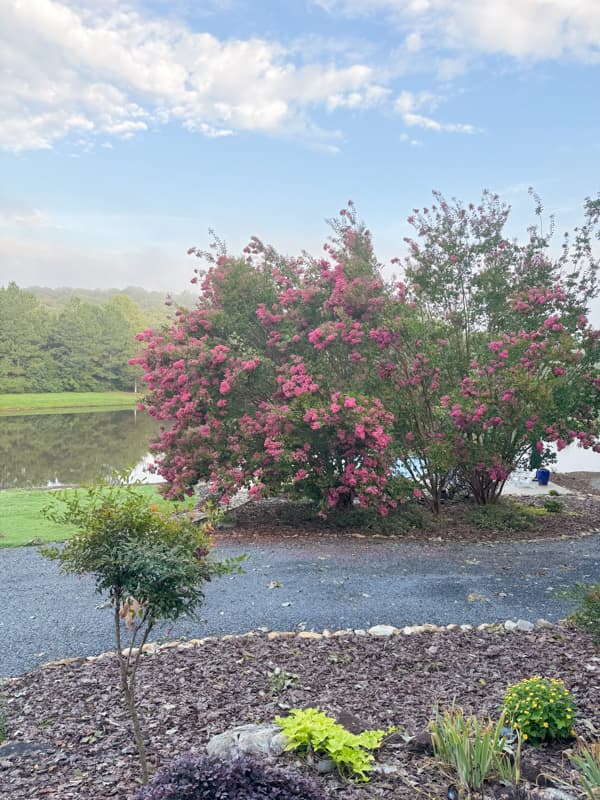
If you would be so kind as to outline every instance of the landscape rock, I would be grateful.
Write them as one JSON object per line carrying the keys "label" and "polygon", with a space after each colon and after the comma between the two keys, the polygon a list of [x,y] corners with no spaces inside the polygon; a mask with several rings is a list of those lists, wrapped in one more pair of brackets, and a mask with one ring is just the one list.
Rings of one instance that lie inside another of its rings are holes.
{"label": "landscape rock", "polygon": [[381,624],[379,625],[375,625],[368,629],[368,633],[372,636],[381,637],[385,637],[392,636],[396,632],[396,628],[390,625]]}
{"label": "landscape rock", "polygon": [[316,771],[320,774],[326,774],[334,772],[336,768],[335,763],[332,758],[321,758],[315,762],[314,767]]}
{"label": "landscape rock", "polygon": [[377,763],[373,765],[371,772],[376,775],[390,775],[395,774],[399,772],[399,768],[391,764],[381,763]]}
{"label": "landscape rock", "polygon": [[515,631],[517,628],[517,623],[511,620],[507,620],[504,624],[504,628],[508,631]]}
{"label": "landscape rock", "polygon": [[46,744],[31,742],[6,742],[0,746],[0,759],[5,759],[11,756],[20,756],[41,753],[45,753],[52,752],[54,748]]}
{"label": "landscape rock", "polygon": [[262,756],[266,758],[279,756],[285,749],[287,741],[279,726],[271,725],[246,724],[234,728],[212,737],[206,745],[206,749],[209,755],[217,755],[222,758],[232,759],[244,755]]}
{"label": "landscape rock", "polygon": [[576,795],[558,788],[552,787],[540,788],[534,790],[531,794],[532,800],[576,800]]}
{"label": "landscape rock", "polygon": [[522,619],[518,619],[516,623],[516,629],[522,632],[530,632],[534,630],[534,625],[530,621]]}
{"label": "landscape rock", "polygon": [[430,731],[423,731],[411,739],[407,746],[409,751],[416,753],[433,754],[433,748]]}

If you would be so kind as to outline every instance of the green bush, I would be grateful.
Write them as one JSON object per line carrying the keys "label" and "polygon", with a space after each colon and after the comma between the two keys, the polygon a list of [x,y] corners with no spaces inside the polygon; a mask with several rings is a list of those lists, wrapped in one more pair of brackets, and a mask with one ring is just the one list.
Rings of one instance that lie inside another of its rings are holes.
{"label": "green bush", "polygon": [[559,500],[551,498],[547,498],[544,502],[543,506],[546,511],[552,513],[560,513],[563,509],[563,503]]}
{"label": "green bush", "polygon": [[600,795],[600,740],[592,745],[582,747],[579,754],[570,754],[569,757],[572,763],[581,769],[582,774],[580,779],[586,795],[591,800],[597,800]]}
{"label": "green bush", "polygon": [[577,583],[573,588],[566,593],[566,596],[577,601],[577,605],[574,611],[568,618],[571,623],[577,628],[592,635],[596,639],[600,640],[600,583],[590,584]]}
{"label": "green bush", "polygon": [[484,782],[489,778],[497,777],[515,784],[519,781],[520,750],[518,746],[514,749],[510,748],[503,732],[504,724],[504,714],[495,724],[491,719],[481,720],[473,715],[466,718],[462,709],[454,707],[441,713],[435,708],[434,718],[430,725],[431,738],[436,760],[450,767],[456,774],[459,783],[469,793],[481,790]]}
{"label": "green bush", "polygon": [[[210,557],[211,542],[207,534],[212,530],[214,520],[210,518],[200,526],[195,524],[189,511],[175,515],[156,504],[149,504],[122,475],[104,484],[95,485],[83,492],[63,491],[53,495],[53,503],[44,511],[47,517],[56,523],[74,525],[78,531],[64,547],[41,548],[41,553],[59,563],[62,572],[74,575],[93,575],[97,593],[107,593],[112,609],[116,648],[122,694],[131,720],[140,761],[143,783],[149,779],[144,740],[135,702],[136,676],[143,648],[154,626],[161,621],[175,621],[182,615],[195,616],[204,601],[204,584],[212,578],[239,569],[239,559],[218,562]],[[129,647],[123,648],[124,624],[129,632]]]}
{"label": "green bush", "polygon": [[384,730],[366,730],[359,734],[352,733],[317,708],[309,708],[304,710],[292,709],[286,717],[275,717],[275,723],[281,726],[282,732],[288,741],[286,750],[295,750],[322,758],[330,758],[336,766],[341,776],[345,779],[369,781],[368,772],[372,769],[374,757],[371,751],[379,747],[385,735]]}
{"label": "green bush", "polygon": [[469,511],[467,516],[469,521],[478,528],[483,530],[506,531],[518,531],[531,529],[533,521],[533,515],[527,508],[513,503],[498,503],[489,505],[479,506]]}
{"label": "green bush", "polygon": [[518,730],[523,740],[535,745],[548,740],[567,738],[572,735],[575,722],[576,709],[571,695],[564,685],[562,680],[535,676],[508,687],[503,705],[507,721]]}

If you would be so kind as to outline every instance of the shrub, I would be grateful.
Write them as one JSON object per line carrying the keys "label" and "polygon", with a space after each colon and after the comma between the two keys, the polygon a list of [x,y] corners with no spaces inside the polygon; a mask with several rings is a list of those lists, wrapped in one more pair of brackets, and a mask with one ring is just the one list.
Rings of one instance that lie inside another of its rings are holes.
{"label": "shrub", "polygon": [[345,779],[368,781],[368,773],[372,768],[374,757],[371,751],[379,747],[385,735],[384,730],[366,730],[359,734],[352,733],[317,708],[309,708],[304,710],[292,709],[287,717],[275,717],[275,723],[281,726],[283,733],[288,741],[287,750],[298,750],[318,757],[329,758],[334,762],[341,776]]}
{"label": "shrub", "polygon": [[558,491],[554,489],[550,489],[548,493],[548,495],[552,497],[556,497],[559,496],[559,492]]}
{"label": "shrub", "polygon": [[582,773],[580,780],[586,794],[589,800],[597,800],[600,795],[600,740],[592,745],[582,747],[579,754],[570,754],[569,757],[573,764],[580,768]]}
{"label": "shrub", "polygon": [[470,792],[481,790],[485,780],[495,776],[517,783],[519,774],[519,748],[513,751],[508,745],[507,739],[504,734],[504,714],[496,724],[490,719],[483,721],[474,716],[465,717],[462,709],[453,707],[441,713],[436,708],[433,720],[430,724],[431,739],[436,759],[452,768],[456,773],[459,783]]}
{"label": "shrub", "polygon": [[561,501],[551,498],[547,498],[544,502],[543,506],[546,511],[552,513],[560,513],[563,509],[563,504]]}
{"label": "shrub", "polygon": [[507,719],[519,732],[523,740],[533,744],[538,744],[544,741],[565,738],[572,736],[576,710],[572,697],[561,680],[535,676],[508,687],[503,706]]}
{"label": "shrub", "polygon": [[[149,779],[144,740],[135,702],[136,676],[144,646],[155,625],[164,620],[175,621],[182,615],[195,616],[204,599],[203,585],[213,577],[239,569],[239,558],[220,562],[209,558],[211,543],[207,534],[212,530],[211,518],[201,526],[195,525],[190,514],[171,516],[155,505],[148,505],[146,498],[135,491],[134,485],[124,482],[124,476],[117,476],[118,481],[92,486],[85,493],[64,491],[54,495],[54,502],[44,511],[47,517],[60,524],[76,525],[78,531],[64,547],[41,548],[44,555],[59,562],[62,572],[79,576],[88,574],[94,577],[97,592],[108,594],[112,609],[116,648],[122,694],[131,720],[139,756],[143,783]],[[123,624],[129,631],[129,648],[123,649]]]}
{"label": "shrub", "polygon": [[143,404],[162,423],[160,439],[151,445],[170,497],[191,494],[196,483],[204,479],[223,501],[244,486],[255,496],[286,492],[314,503],[325,513],[362,506],[389,513],[399,501],[393,466],[402,461],[420,499],[438,513],[444,493],[452,490],[451,472],[458,472],[479,505],[494,504],[513,470],[528,463],[539,466],[550,458],[549,442],[560,450],[575,439],[585,448],[598,448],[599,338],[586,317],[589,300],[595,296],[597,266],[590,243],[598,225],[598,200],[586,202],[586,222],[556,262],[548,257],[549,240],[532,227],[526,241],[509,240],[504,230],[510,209],[489,193],[468,208],[435,192],[435,205],[408,217],[417,234],[402,265],[407,282],[385,282],[369,233],[350,203],[331,223],[333,233],[322,258],[286,258],[254,237],[238,258],[230,255],[218,240],[215,253],[189,249],[205,260],[193,282],[201,281],[201,294],[194,309],[179,308],[170,326],[137,334],[144,351],[130,363],[142,365],[148,390]]}
{"label": "shrub", "polygon": [[567,594],[567,596],[577,601],[577,605],[574,611],[569,617],[569,621],[579,629],[588,633],[600,640],[600,583],[590,584],[577,583]]}
{"label": "shrub", "polygon": [[245,757],[229,761],[224,761],[215,756],[204,756],[197,758],[186,756],[162,768],[147,786],[138,791],[134,800],[223,800],[269,800],[324,800],[325,796],[314,782],[294,771],[271,767],[253,758]]}
{"label": "shrub", "polygon": [[485,530],[504,531],[516,531],[527,530],[532,527],[532,516],[526,508],[513,503],[503,503],[476,507],[468,513],[468,520],[478,528]]}

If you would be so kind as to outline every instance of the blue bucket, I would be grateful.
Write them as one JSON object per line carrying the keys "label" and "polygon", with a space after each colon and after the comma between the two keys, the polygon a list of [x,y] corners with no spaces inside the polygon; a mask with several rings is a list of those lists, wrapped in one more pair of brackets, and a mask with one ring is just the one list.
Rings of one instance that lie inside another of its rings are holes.
{"label": "blue bucket", "polygon": [[550,472],[547,468],[542,468],[537,470],[536,477],[539,485],[543,486],[547,486],[549,481],[550,476]]}

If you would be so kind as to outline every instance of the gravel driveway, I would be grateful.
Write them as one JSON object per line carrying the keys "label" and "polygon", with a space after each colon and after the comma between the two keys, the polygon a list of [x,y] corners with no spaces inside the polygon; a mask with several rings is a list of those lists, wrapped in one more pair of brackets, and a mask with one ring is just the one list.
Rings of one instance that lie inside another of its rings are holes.
{"label": "gravel driveway", "polygon": [[[181,621],[175,626],[154,631],[154,640],[246,632],[258,628],[270,630],[364,628],[381,622],[399,626],[428,622],[439,624],[487,622],[544,618],[554,622],[565,615],[572,606],[555,597],[555,590],[571,586],[575,581],[600,582],[600,533],[594,535],[545,541],[471,545],[407,542],[385,539],[363,539],[302,541],[263,545],[220,546],[217,552],[229,557],[246,551],[245,575],[226,577],[207,586],[204,622]],[[113,648],[112,617],[90,580],[61,576],[56,564],[41,557],[35,548],[0,549],[0,677],[20,674],[45,662],[71,656],[93,655]]]}

